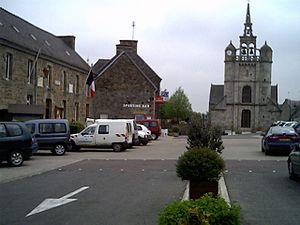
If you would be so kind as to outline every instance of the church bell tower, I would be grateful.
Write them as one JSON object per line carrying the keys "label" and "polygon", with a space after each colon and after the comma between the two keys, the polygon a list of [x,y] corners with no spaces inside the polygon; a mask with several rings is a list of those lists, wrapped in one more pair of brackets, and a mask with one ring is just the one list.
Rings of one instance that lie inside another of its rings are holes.
{"label": "church bell tower", "polygon": [[271,78],[272,56],[272,49],[265,43],[261,49],[257,48],[256,41],[256,36],[253,35],[253,31],[250,13],[250,5],[248,2],[247,7],[246,16],[243,33],[239,38],[240,41],[238,49],[233,45],[231,40],[229,45],[225,49],[224,95],[226,100],[227,109],[232,116],[231,127],[233,130],[248,131],[258,126],[262,119],[263,107],[267,105],[268,100],[271,99]]}

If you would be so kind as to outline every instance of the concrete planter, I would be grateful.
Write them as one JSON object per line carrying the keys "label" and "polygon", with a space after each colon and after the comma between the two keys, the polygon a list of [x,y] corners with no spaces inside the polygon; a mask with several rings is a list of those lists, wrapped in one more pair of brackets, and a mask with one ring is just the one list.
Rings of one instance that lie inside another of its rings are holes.
{"label": "concrete planter", "polygon": [[204,181],[190,180],[189,183],[189,198],[192,199],[197,199],[209,192],[213,193],[213,195],[218,195],[218,181]]}

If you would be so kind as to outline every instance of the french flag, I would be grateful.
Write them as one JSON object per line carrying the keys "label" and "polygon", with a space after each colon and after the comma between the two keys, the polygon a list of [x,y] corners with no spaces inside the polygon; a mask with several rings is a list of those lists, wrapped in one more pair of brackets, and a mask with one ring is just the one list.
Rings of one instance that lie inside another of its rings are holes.
{"label": "french flag", "polygon": [[86,83],[89,87],[90,89],[90,93],[91,97],[94,97],[95,93],[95,88],[94,75],[92,71],[92,69],[91,69],[88,75],[88,77]]}

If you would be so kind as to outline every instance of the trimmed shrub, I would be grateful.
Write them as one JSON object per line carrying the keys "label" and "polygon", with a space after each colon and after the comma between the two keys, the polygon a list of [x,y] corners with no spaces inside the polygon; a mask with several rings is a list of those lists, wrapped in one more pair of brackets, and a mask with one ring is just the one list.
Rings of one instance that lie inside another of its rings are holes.
{"label": "trimmed shrub", "polygon": [[191,149],[196,147],[201,148],[203,147],[207,147],[220,153],[221,153],[224,148],[221,136],[222,136],[222,132],[220,128],[212,126],[206,122],[200,117],[196,115],[196,116],[192,117],[189,123],[189,127],[187,145],[188,143],[187,149]]}
{"label": "trimmed shrub", "polygon": [[70,128],[70,133],[73,134],[78,133],[84,129],[85,127],[84,125],[79,122],[72,122],[69,124]]}
{"label": "trimmed shrub", "polygon": [[231,206],[227,204],[225,200],[219,197],[214,197],[210,194],[207,194],[200,198],[196,200],[182,201],[176,201],[170,204],[164,209],[162,211],[159,216],[159,225],[240,225],[240,208],[236,205]]}
{"label": "trimmed shrub", "polygon": [[225,162],[217,152],[212,150],[208,148],[193,148],[183,153],[179,158],[176,165],[176,171],[178,176],[185,180],[209,181],[215,180],[219,180],[221,173],[225,167]]}

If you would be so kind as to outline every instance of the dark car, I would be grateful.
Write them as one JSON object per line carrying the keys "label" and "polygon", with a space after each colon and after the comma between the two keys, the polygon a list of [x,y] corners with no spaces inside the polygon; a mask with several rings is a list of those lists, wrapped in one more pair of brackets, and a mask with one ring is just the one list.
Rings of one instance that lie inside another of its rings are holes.
{"label": "dark car", "polygon": [[280,151],[284,151],[289,153],[294,147],[294,145],[298,144],[300,140],[299,136],[292,127],[271,126],[267,132],[262,138],[261,149],[263,153],[264,151],[266,155],[270,154],[271,152]]}
{"label": "dark car", "polygon": [[158,119],[148,119],[146,120],[141,120],[137,121],[137,123],[142,124],[148,128],[151,132],[152,139],[156,140],[161,134],[161,129],[160,120]]}
{"label": "dark car", "polygon": [[300,176],[300,148],[299,144],[297,145],[295,145],[293,149],[289,155],[288,160],[288,170],[290,179],[295,179],[299,174]]}
{"label": "dark car", "polygon": [[0,122],[0,161],[8,161],[9,164],[13,166],[21,166],[24,160],[25,159],[31,156],[33,152],[37,150],[37,145],[35,140],[30,133],[24,124],[19,122]]}
{"label": "dark car", "polygon": [[25,123],[28,129],[31,133],[36,139],[40,150],[51,150],[52,153],[56,155],[64,155],[66,151],[71,148],[70,135],[70,130],[68,120],[64,119],[40,119],[27,121]]}

